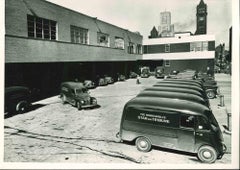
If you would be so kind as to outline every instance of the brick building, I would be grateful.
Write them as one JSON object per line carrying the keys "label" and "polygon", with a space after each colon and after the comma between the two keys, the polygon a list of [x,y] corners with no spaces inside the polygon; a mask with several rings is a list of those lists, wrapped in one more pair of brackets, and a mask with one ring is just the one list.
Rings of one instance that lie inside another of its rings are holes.
{"label": "brick building", "polygon": [[5,5],[5,86],[18,85],[24,85],[41,89],[44,94],[57,93],[59,85],[62,81],[74,80],[76,78],[81,79],[95,79],[97,75],[101,76],[105,74],[114,76],[118,73],[128,75],[130,70],[134,70],[138,68],[136,61],[142,59],[142,36],[138,33],[132,32],[97,19],[49,2],[44,0],[6,0]]}

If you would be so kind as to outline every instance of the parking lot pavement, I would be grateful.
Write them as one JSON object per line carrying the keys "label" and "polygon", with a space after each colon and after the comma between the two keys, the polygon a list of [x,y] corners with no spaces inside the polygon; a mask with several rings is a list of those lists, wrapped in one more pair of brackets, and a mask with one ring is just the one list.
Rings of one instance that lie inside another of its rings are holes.
{"label": "parking lot pavement", "polygon": [[227,129],[223,127],[228,127],[228,126],[231,128],[232,117],[229,117],[229,125],[228,124],[228,113],[231,113],[231,95],[232,89],[231,91],[231,86],[232,80],[231,82],[231,77],[229,74],[225,74],[221,73],[222,74],[216,74],[215,76],[215,80],[216,80],[220,90],[220,94],[223,95],[223,99],[219,96],[214,100],[210,100],[213,111],[214,114],[218,122],[223,133],[224,141],[227,147],[227,153],[231,153],[231,148],[232,150],[231,143],[231,139],[232,137],[228,130],[225,130]]}
{"label": "parking lot pavement", "polygon": [[[159,164],[163,163],[172,164],[201,164],[194,155],[156,148],[147,153],[139,152],[133,144],[118,143],[115,135],[119,130],[120,122],[123,108],[126,102],[136,96],[142,90],[147,87],[152,85],[162,79],[151,78],[140,78],[140,84],[136,84],[136,79],[130,79],[123,82],[117,82],[114,84],[90,90],[90,95],[97,98],[100,108],[88,109],[79,111],[74,107],[68,104],[63,104],[58,96],[54,96],[50,98],[33,103],[39,107],[27,113],[7,118],[4,122],[4,162],[66,162],[89,163],[128,163]],[[223,109],[218,107],[219,97],[210,101],[214,113],[221,126],[226,123],[226,118],[224,114]],[[231,154],[225,154],[221,160],[217,160],[215,164],[227,164],[231,162]],[[222,90],[226,88],[226,92],[229,87],[225,86]]]}

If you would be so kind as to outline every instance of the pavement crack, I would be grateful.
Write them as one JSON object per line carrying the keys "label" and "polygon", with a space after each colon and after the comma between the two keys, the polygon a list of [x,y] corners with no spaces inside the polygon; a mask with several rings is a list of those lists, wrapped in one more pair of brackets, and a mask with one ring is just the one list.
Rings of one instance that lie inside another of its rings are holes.
{"label": "pavement crack", "polygon": [[[96,149],[88,146],[76,144],[76,143],[65,141],[58,140],[45,138],[44,137],[34,136],[18,133],[13,134],[16,135],[29,138],[35,139],[48,141],[60,143],[70,144],[78,147],[78,148],[74,148],[79,150],[79,147],[81,148],[80,150],[82,150],[82,148],[86,148],[92,151],[94,151],[102,154],[105,155],[117,158],[123,159],[136,163],[141,163],[141,161],[139,161],[133,158],[121,153],[113,151],[105,151]],[[4,132],[7,133],[9,132]]]}
{"label": "pavement crack", "polygon": [[73,138],[69,137],[57,136],[44,134],[36,133],[28,131],[21,129],[16,128],[8,126],[4,126],[5,129],[8,129],[15,130],[15,131],[11,133],[12,132],[4,132],[7,134],[14,135],[18,133],[31,134],[29,135],[39,136],[53,138],[59,139],[74,140],[79,140],[94,141],[104,142],[111,143],[120,143],[117,141],[106,139],[91,138],[81,137]]}

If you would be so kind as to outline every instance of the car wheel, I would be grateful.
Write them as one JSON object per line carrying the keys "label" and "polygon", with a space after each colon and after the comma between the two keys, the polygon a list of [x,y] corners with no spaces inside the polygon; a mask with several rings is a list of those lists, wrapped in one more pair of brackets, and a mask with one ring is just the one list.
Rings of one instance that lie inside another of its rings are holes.
{"label": "car wheel", "polygon": [[28,102],[26,101],[23,101],[19,102],[16,106],[16,112],[19,113],[23,113],[27,111],[28,107]]}
{"label": "car wheel", "polygon": [[199,160],[205,163],[214,163],[216,161],[217,157],[217,153],[215,149],[213,147],[209,146],[203,146],[201,147],[200,147],[198,151],[197,156]]}
{"label": "car wheel", "polygon": [[151,144],[150,140],[145,137],[139,137],[138,139],[137,137],[136,143],[135,143],[138,150],[143,152],[147,152],[151,150]]}
{"label": "car wheel", "polygon": [[212,99],[215,98],[216,95],[214,91],[212,90],[208,90],[207,89],[206,94],[208,98],[208,99]]}
{"label": "car wheel", "polygon": [[78,110],[81,110],[82,108],[81,103],[79,102],[77,102],[77,106]]}

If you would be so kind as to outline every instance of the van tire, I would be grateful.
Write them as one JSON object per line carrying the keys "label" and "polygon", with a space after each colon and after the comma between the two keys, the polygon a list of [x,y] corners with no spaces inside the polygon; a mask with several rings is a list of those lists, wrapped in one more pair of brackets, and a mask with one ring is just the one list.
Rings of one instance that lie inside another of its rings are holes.
{"label": "van tire", "polygon": [[62,96],[62,100],[63,104],[66,103],[66,95],[63,94]]}
{"label": "van tire", "polygon": [[82,108],[81,103],[79,102],[76,103],[78,110],[81,110]]}
{"label": "van tire", "polygon": [[149,152],[151,149],[151,143],[149,139],[145,137],[138,137],[135,143],[138,150],[144,152]]}
{"label": "van tire", "polygon": [[198,151],[197,155],[198,159],[204,163],[214,163],[216,161],[217,157],[217,153],[215,149],[213,147],[209,146],[201,146]]}
{"label": "van tire", "polygon": [[206,94],[209,100],[210,99],[214,99],[216,95],[214,91],[215,90],[208,89],[210,90],[206,90]]}
{"label": "van tire", "polygon": [[28,102],[26,101],[20,101],[16,106],[16,112],[22,114],[20,113],[25,113],[27,111],[28,107]]}

